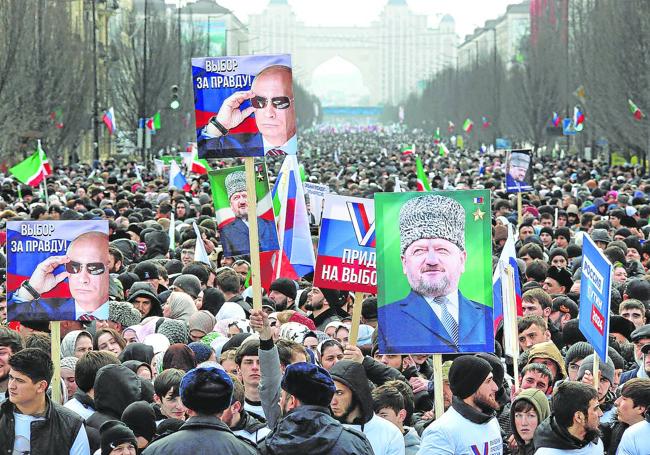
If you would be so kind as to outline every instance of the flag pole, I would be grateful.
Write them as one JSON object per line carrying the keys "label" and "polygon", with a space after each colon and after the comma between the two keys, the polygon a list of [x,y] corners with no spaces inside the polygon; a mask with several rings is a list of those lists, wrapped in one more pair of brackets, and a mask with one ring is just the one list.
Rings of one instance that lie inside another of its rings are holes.
{"label": "flag pole", "polygon": [[522,211],[522,193],[518,191],[517,196],[517,203],[518,219],[518,223],[519,227],[521,225],[523,216]]}
{"label": "flag pole", "polygon": [[349,338],[349,344],[356,346],[357,344],[361,313],[363,302],[363,293],[359,291],[355,292],[354,303],[352,314],[352,321],[350,329]]}
{"label": "flag pole", "polygon": [[442,354],[432,354],[433,362],[433,370],[434,392],[434,401],[435,419],[437,420],[441,418],[444,413],[443,381],[442,372]]}
{"label": "flag pole", "polygon": [[249,222],[249,235],[250,255],[252,272],[251,275],[252,279],[253,303],[253,309],[262,309],[261,294],[260,257],[257,215],[256,184],[254,157],[245,157],[245,163],[246,181]]}
{"label": "flag pole", "polygon": [[46,208],[48,211],[49,213],[49,200],[47,188],[46,178],[46,174],[43,168],[43,181],[44,195],[46,204]]}

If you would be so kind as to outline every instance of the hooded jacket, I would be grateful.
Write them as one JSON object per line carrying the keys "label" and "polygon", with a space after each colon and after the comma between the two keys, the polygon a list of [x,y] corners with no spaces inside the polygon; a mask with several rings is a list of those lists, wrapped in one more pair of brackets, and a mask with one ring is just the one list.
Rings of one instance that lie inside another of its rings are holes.
{"label": "hooded jacket", "polygon": [[567,431],[567,429],[561,427],[556,423],[553,414],[539,425],[535,433],[533,443],[537,450],[535,455],[547,455],[564,454],[568,453],[578,455],[602,455],[604,452],[602,441],[598,438],[594,441],[582,441],[577,439]]}
{"label": "hooded jacket", "polygon": [[161,303],[157,296],[153,291],[152,286],[147,282],[135,282],[131,287],[129,291],[128,302],[133,303],[137,297],[145,297],[149,299],[152,304],[150,310],[143,318],[151,316],[163,316]]}
{"label": "hooded jacket", "polygon": [[108,365],[101,368],[98,372],[94,384],[94,400],[96,412],[87,420],[86,425],[98,429],[99,429],[102,423],[109,420],[120,420],[121,416],[128,405],[141,399],[142,393],[142,387],[140,378],[131,370],[127,367],[123,365]]}
{"label": "hooded jacket", "polygon": [[271,430],[265,424],[254,417],[253,415],[242,409],[239,422],[234,426],[230,428],[232,432],[237,435],[245,438],[257,444],[267,436]]}
{"label": "hooded jacket", "polygon": [[525,401],[531,404],[535,410],[538,418],[538,422],[541,422],[547,419],[550,413],[550,408],[548,400],[545,394],[539,390],[534,388],[521,391],[517,397],[513,401],[510,410],[510,428],[512,429],[513,435],[518,444],[519,450],[514,452],[515,453],[528,455],[534,453],[534,445],[532,441],[528,444],[525,443],[516,430],[513,408],[520,401]]}
{"label": "hooded jacket", "polygon": [[568,377],[565,366],[565,361],[556,345],[551,341],[546,341],[548,342],[538,343],[529,349],[528,363],[531,363],[532,359],[537,358],[541,358],[553,360],[558,366],[558,372],[557,377],[553,378],[554,383]]}
{"label": "hooded jacket", "polygon": [[331,416],[327,408],[318,406],[304,405],[289,412],[280,422],[274,430],[258,447],[258,452],[263,455],[270,454],[278,455],[283,454],[289,454],[293,455],[301,453],[319,455],[374,454],[373,449],[364,434],[353,429],[347,428]]}
{"label": "hooded jacket", "polygon": [[353,399],[360,408],[360,416],[349,424],[344,424],[349,428],[356,429],[364,433],[371,445],[375,455],[394,454],[404,455],[405,451],[405,445],[403,436],[395,425],[374,414],[372,397],[368,381],[363,364],[347,360],[340,360],[329,370],[331,378],[345,385],[352,391]]}

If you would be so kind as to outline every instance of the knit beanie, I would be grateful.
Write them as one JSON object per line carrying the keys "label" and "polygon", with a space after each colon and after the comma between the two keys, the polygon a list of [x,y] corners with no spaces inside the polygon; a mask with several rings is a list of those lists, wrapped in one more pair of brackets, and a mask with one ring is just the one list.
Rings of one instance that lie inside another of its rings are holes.
{"label": "knit beanie", "polygon": [[272,282],[270,286],[269,291],[276,291],[281,293],[291,299],[295,300],[297,293],[296,283],[292,280],[287,278],[278,278]]}
{"label": "knit beanie", "polygon": [[[602,377],[606,379],[612,384],[614,383],[615,372],[615,368],[613,362],[608,355],[606,364],[599,360],[599,370]],[[593,373],[594,359],[595,354],[590,354],[589,356],[585,357],[581,365],[579,370],[577,380],[581,381],[587,369]]]}
{"label": "knit beanie", "polygon": [[328,407],[336,390],[335,385],[329,373],[322,367],[310,363],[300,362],[287,366],[281,384],[281,388],[297,398],[304,404],[317,406]]}
{"label": "knit beanie", "polygon": [[194,352],[197,363],[198,364],[208,360],[213,352],[211,348],[207,345],[201,342],[192,342],[187,346]]}
{"label": "knit beanie", "polygon": [[61,359],[60,364],[60,368],[63,369],[65,368],[74,372],[78,358],[76,357],[71,356],[69,357],[65,357]]}
{"label": "knit beanie", "polygon": [[449,383],[452,393],[460,399],[464,399],[474,394],[492,371],[492,367],[488,361],[476,356],[470,355],[462,355],[454,360],[449,371]]}
{"label": "knit beanie", "polygon": [[157,333],[161,334],[166,336],[171,344],[181,343],[183,344],[187,343],[189,333],[187,325],[184,321],[180,320],[170,319],[166,318],[160,325],[157,330]]}
{"label": "knit beanie", "polygon": [[173,285],[179,288],[184,292],[191,296],[194,300],[197,298],[201,291],[201,282],[196,276],[187,274],[183,274],[174,279]]}
{"label": "knit beanie", "polygon": [[205,334],[212,332],[216,323],[214,316],[210,312],[202,310],[195,313],[190,317],[188,323],[190,332],[196,330],[204,333]]}
{"label": "knit beanie", "polygon": [[231,379],[228,374],[224,370],[214,367],[198,367],[187,372],[183,377],[179,386],[181,400],[187,408],[200,414],[211,415],[221,412],[230,406],[233,389],[233,384]]}
{"label": "knit beanie", "polygon": [[573,362],[577,360],[581,360],[590,355],[594,353],[594,348],[587,342],[581,341],[572,345],[567,351],[565,357],[565,364],[568,371],[569,365]]}
{"label": "knit beanie", "polygon": [[319,287],[320,290],[324,296],[330,307],[335,307],[339,306],[339,303],[341,298],[341,294],[339,290],[332,289],[328,289]]}
{"label": "knit beanie", "polygon": [[142,437],[148,441],[152,440],[156,431],[156,418],[155,413],[150,404],[145,401],[137,401],[127,406],[122,415],[121,419],[133,432],[136,437]]}
{"label": "knit beanie", "polygon": [[498,393],[501,393],[503,390],[503,383],[505,372],[503,365],[500,360],[496,355],[489,353],[480,353],[475,355],[487,361],[491,365],[494,380],[497,385],[499,389]]}
{"label": "knit beanie", "polygon": [[576,319],[570,319],[564,326],[562,330],[562,341],[565,346],[570,346],[578,342],[582,341],[586,341],[585,337],[579,329],[578,325],[580,320]]}
{"label": "knit beanie", "polygon": [[109,320],[115,322],[120,323],[124,328],[139,324],[142,318],[141,314],[131,303],[127,302],[109,301]]}
{"label": "knit beanie", "polygon": [[111,452],[122,443],[128,442],[132,443],[134,447],[137,447],[137,441],[133,432],[125,425],[121,422],[116,420],[110,420],[103,423],[100,428],[101,455],[110,455]]}

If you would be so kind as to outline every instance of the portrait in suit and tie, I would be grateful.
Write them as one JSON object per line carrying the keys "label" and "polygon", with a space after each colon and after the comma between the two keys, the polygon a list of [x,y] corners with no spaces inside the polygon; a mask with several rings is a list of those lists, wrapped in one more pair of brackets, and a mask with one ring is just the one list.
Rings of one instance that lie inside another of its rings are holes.
{"label": "portrait in suit and tie", "polygon": [[[250,254],[249,233],[249,226],[250,220],[248,210],[248,202],[246,188],[246,177],[244,171],[235,171],[228,174],[225,179],[225,186],[230,208],[234,217],[230,222],[224,224],[219,230],[224,256],[230,257]],[[261,251],[279,250],[275,221],[256,217],[258,225],[258,234]]]}
{"label": "portrait in suit and tie", "polygon": [[531,150],[510,150],[506,160],[506,188],[507,192],[525,192],[533,190],[532,183]]}
{"label": "portrait in suit and tie", "polygon": [[[401,269],[410,289],[407,295],[379,306],[378,313],[379,323],[378,332],[379,352],[389,354],[420,354],[493,351],[492,309],[483,302],[478,302],[466,297],[459,288],[459,283],[466,269],[468,259],[466,245],[466,212],[462,205],[455,199],[440,195],[428,194],[408,199],[399,210],[399,258]],[[397,258],[382,257],[386,250],[377,253],[384,264]],[[392,277],[392,283],[385,281],[383,285],[384,293],[387,287],[395,287],[396,279]],[[486,215],[477,204],[476,220]],[[473,286],[483,286],[482,279],[477,276]],[[481,238],[467,240],[469,242],[481,242]],[[484,202],[483,198],[475,198],[476,201]],[[382,230],[383,236],[387,236],[386,230]]]}
{"label": "portrait in suit and tie", "polygon": [[[24,321],[49,320],[57,321],[66,320],[107,320],[109,316],[109,241],[106,232],[90,231],[81,234],[69,243],[65,254],[49,256],[38,264],[29,278],[23,281],[19,288],[14,292],[8,302],[8,309],[11,320]],[[66,280],[71,298],[66,298],[59,295],[44,295],[52,292],[60,294],[55,288]]]}
{"label": "portrait in suit and tie", "polygon": [[[205,157],[252,156],[268,155],[272,156],[290,154],[296,154],[297,148],[295,104],[292,77],[292,68],[284,64],[271,64],[261,69],[255,76],[249,90],[237,90],[223,101],[217,114],[211,117],[199,134],[198,142],[199,156]],[[245,126],[252,114],[257,132]]]}

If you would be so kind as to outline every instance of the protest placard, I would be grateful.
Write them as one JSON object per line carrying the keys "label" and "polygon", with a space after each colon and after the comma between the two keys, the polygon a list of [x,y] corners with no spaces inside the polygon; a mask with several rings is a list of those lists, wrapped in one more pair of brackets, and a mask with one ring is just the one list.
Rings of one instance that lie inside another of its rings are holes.
{"label": "protest placard", "polygon": [[521,149],[519,150],[511,150],[507,152],[506,161],[506,191],[509,193],[518,193],[531,191],[533,188],[532,184],[533,180],[532,151],[529,149]]}
{"label": "protest placard", "polygon": [[360,292],[376,293],[376,278],[375,228],[374,205],[372,199],[366,199],[326,194],[314,280],[314,285],[319,287]]}
{"label": "protest placard", "polygon": [[597,247],[589,235],[585,233],[583,237],[582,256],[582,270],[580,284],[579,325],[580,330],[603,362],[606,362],[608,352],[609,330],[609,320],[611,293],[612,271],[612,265],[605,256]]}
{"label": "protest placard", "polygon": [[460,352],[494,352],[491,273],[491,232],[489,191],[482,190],[448,191],[428,193],[379,193],[375,194],[377,235],[378,304],[378,334],[379,352],[389,354],[436,354]]}
{"label": "protest placard", "polygon": [[8,221],[7,226],[7,262],[8,320],[13,321],[108,320],[109,280],[108,221]]}
{"label": "protest placard", "polygon": [[292,84],[291,56],[287,54],[277,55],[263,55],[204,57],[192,59],[192,74],[195,99],[196,127],[198,154],[199,158],[248,157],[268,155],[295,154],[297,149],[295,105]]}
{"label": "protest placard", "polygon": [[308,196],[309,200],[309,212],[314,216],[313,224],[319,225],[321,221],[324,200],[324,196],[330,192],[329,186],[327,185],[312,183],[308,182],[304,182],[303,185],[305,192]]}
{"label": "protest placard", "polygon": [[[224,256],[230,257],[250,254],[249,235],[249,201],[246,184],[246,174],[244,165],[209,172],[216,218]],[[279,250],[279,246],[271,195],[269,190],[266,166],[261,163],[255,163],[252,169],[254,173],[257,208],[257,222],[260,252]]]}

